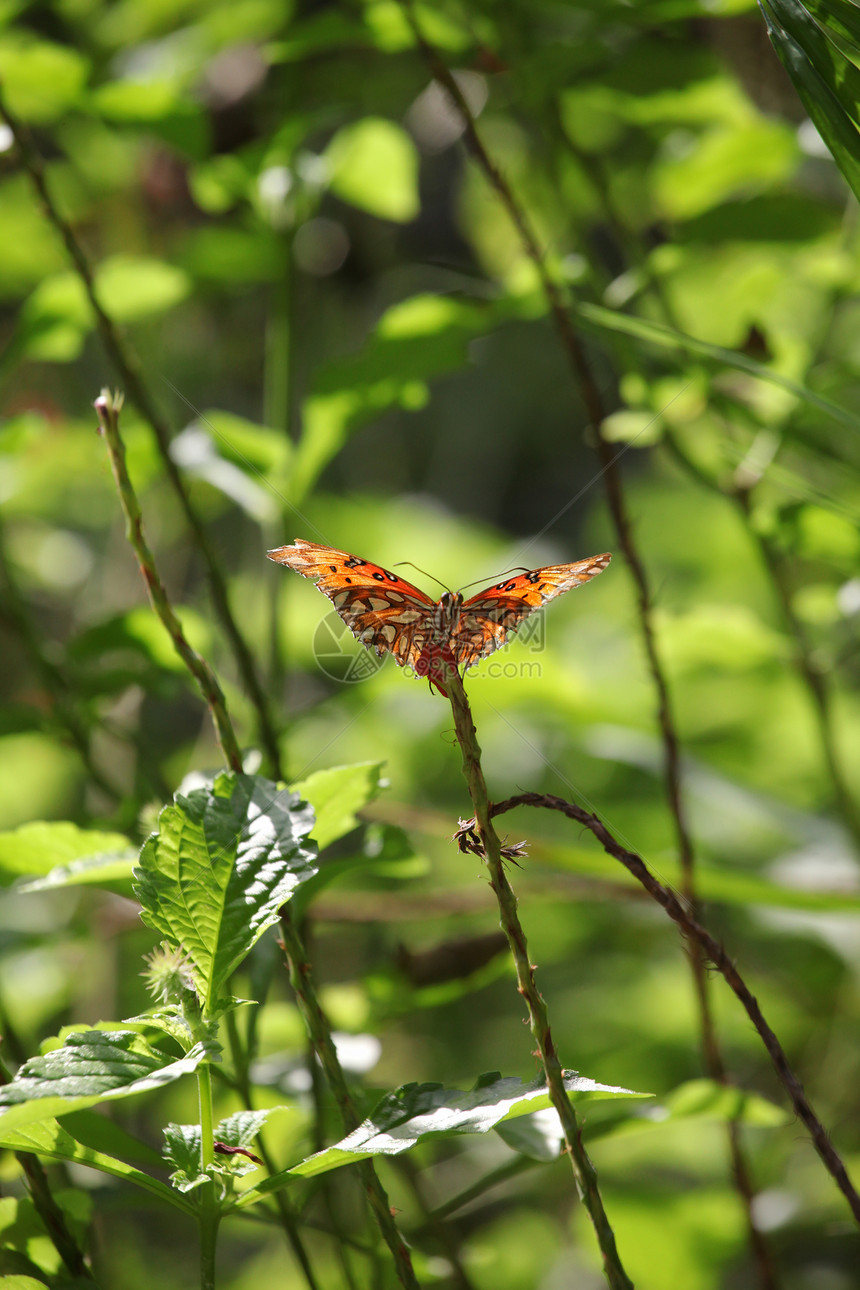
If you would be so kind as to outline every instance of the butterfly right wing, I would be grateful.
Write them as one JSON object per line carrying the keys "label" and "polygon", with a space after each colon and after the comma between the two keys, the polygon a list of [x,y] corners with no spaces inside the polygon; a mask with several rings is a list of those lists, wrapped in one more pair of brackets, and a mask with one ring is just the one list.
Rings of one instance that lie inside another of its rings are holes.
{"label": "butterfly right wing", "polygon": [[400,666],[410,665],[414,668],[432,639],[434,602],[425,594],[406,580],[379,566],[354,555],[297,538],[293,544],[266,552],[268,558],[293,569],[305,577],[315,580],[318,589],[329,598],[343,621],[361,643],[381,655],[389,651]]}

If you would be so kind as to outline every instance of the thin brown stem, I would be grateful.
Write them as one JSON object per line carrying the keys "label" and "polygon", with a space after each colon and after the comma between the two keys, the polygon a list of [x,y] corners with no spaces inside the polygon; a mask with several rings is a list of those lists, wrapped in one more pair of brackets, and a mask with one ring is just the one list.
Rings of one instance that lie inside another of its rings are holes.
{"label": "thin brown stem", "polygon": [[621,862],[692,942],[696,942],[707,960],[718,970],[741,1003],[768,1052],[777,1075],[798,1115],[809,1131],[819,1156],[845,1197],[856,1220],[860,1225],[860,1198],[839,1155],[833,1146],[822,1123],[814,1111],[776,1035],[766,1021],[759,1004],[724,948],[688,911],[677,895],[653,876],[640,856],[622,847],[596,815],[553,795],[523,793],[493,805],[490,810],[493,817],[521,805],[540,807],[558,811],[589,829],[609,854]]}
{"label": "thin brown stem", "polygon": [[[349,1133],[358,1126],[360,1119],[338,1058],[329,1023],[321,1007],[303,942],[287,906],[283,906],[280,916],[282,943],[290,974],[291,983],[315,1053],[321,1065],[340,1112],[345,1131]],[[399,1280],[407,1290],[419,1290],[408,1249],[396,1225],[386,1192],[371,1160],[362,1160],[355,1165],[368,1202],[385,1241],[392,1255]]]}
{"label": "thin brown stem", "polygon": [[119,430],[119,415],[122,404],[121,395],[112,396],[104,390],[94,404],[108,449],[112,468],[126,522],[126,535],[135,552],[151,605],[168,633],[178,654],[197,683],[212,718],[219,744],[230,767],[240,774],[242,770],[242,758],[226,705],[223,693],[212,670],[204,658],[190,646],[158,573],[153,554],[145,538],[140,507],[126,467],[125,450]]}
{"label": "thin brown stem", "polygon": [[47,219],[61,237],[73,267],[81,281],[93,312],[102,343],[128,394],[152,429],[164,468],[205,564],[215,611],[230,643],[240,675],[256,712],[260,740],[275,778],[281,778],[280,755],[276,730],[250,648],[240,631],[230,605],[226,582],[207,532],[192,504],[183,479],[170,451],[171,431],[148,388],[132,350],[101,303],[90,264],[71,226],[59,210],[48,185],[41,156],[33,145],[26,130],[0,93],[0,110],[14,138],[20,159],[39,197]]}
{"label": "thin brown stem", "polygon": [[488,867],[491,887],[497,899],[502,929],[507,939],[515,965],[519,992],[526,1003],[531,1028],[547,1083],[547,1091],[560,1120],[567,1151],[578,1189],[595,1231],[608,1284],[615,1290],[631,1290],[632,1284],[623,1267],[599,1189],[596,1170],[584,1146],[580,1124],[564,1085],[564,1074],[551,1033],[547,1007],[536,983],[534,966],[530,960],[525,933],[517,913],[517,901],[504,869],[501,843],[492,823],[492,812],[481,765],[481,754],[469,704],[459,673],[448,665],[444,678],[454,717],[456,734],[463,758],[463,769],[474,809],[479,846]]}
{"label": "thin brown stem", "polygon": [[[417,43],[435,79],[446,90],[462,120],[466,147],[492,186],[520,236],[525,252],[534,265],[595,437],[609,508],[622,551],[634,581],[639,621],[650,674],[657,698],[657,717],[662,739],[665,787],[676,838],[684,894],[693,912],[697,909],[693,846],[682,795],[680,752],[667,677],[661,659],[653,622],[653,600],[644,563],[635,544],[614,448],[601,434],[606,411],[601,391],[584,346],[572,322],[562,289],[552,274],[523,207],[484,146],[470,108],[450,70],[423,35],[408,0],[402,0]],[[687,946],[700,1027],[704,1062],[711,1076],[723,1083],[728,1082],[709,1002],[707,975],[699,948],[693,940]],[[752,1219],[752,1188],[737,1132],[729,1135],[733,1171],[740,1193],[763,1290],[775,1290],[767,1248]],[[601,173],[591,175],[604,195],[608,192]]]}
{"label": "thin brown stem", "polygon": [[[119,431],[118,421],[122,400],[104,390],[95,403],[101,430],[107,442],[114,474],[127,524],[127,536],[136,554],[152,606],[168,632],[180,656],[200,688],[209,709],[225,759],[230,767],[239,774],[242,770],[241,755],[223,694],[208,663],[189,646],[158,574],[152,553],[145,539],[139,505],[126,469],[124,447]],[[330,1028],[319,1004],[303,944],[293,925],[288,908],[283,907],[281,919],[284,946],[297,998],[321,1064],[349,1129],[354,1128],[358,1121],[333,1042]],[[395,1225],[385,1194],[371,1161],[363,1161],[357,1167],[373,1212],[384,1238],[392,1253],[399,1278],[406,1290],[418,1290],[406,1247]]]}
{"label": "thin brown stem", "polygon": [[[14,1152],[14,1154],[25,1175],[29,1192],[35,1209],[42,1221],[49,1237],[62,1261],[72,1276],[90,1284],[96,1284],[92,1272],[66,1221],[63,1213],[52,1194],[47,1175],[40,1161],[32,1152]],[[0,1084],[10,1083],[9,1074],[4,1065],[0,1062]]]}
{"label": "thin brown stem", "polygon": [[[309,1290],[319,1290],[319,1286],[299,1231],[295,1216],[282,1189],[278,1189],[272,1193],[272,1199],[278,1212],[280,1223],[288,1243],[302,1272]],[[229,1010],[224,1017],[234,1066],[235,1084],[245,1108],[251,1111],[255,1109],[245,1053],[240,1040],[235,1012]],[[257,1149],[270,1176],[277,1172],[277,1167],[269,1150],[262,1132],[257,1139]]]}

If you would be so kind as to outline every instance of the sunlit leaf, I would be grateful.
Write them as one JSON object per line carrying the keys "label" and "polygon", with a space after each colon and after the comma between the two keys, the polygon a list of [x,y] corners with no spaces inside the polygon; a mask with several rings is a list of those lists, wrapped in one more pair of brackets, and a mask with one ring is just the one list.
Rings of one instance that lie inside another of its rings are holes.
{"label": "sunlit leaf", "polygon": [[[412,1148],[425,1138],[487,1132],[501,1122],[552,1105],[542,1079],[529,1084],[515,1078],[501,1078],[495,1073],[480,1079],[473,1090],[465,1092],[445,1088],[437,1084],[407,1085],[386,1096],[358,1129],[337,1144],[311,1157],[287,1172],[308,1177],[375,1154],[395,1155]],[[608,1098],[649,1098],[651,1094],[600,1084],[583,1076],[568,1074],[563,1082],[573,1103]]]}
{"label": "sunlit leaf", "polygon": [[42,1121],[103,1102],[156,1089],[194,1071],[207,1054],[199,1043],[184,1057],[174,1061],[152,1048],[138,1035],[130,1031],[91,1030],[71,1033],[63,1046],[26,1062],[11,1082],[0,1088],[0,1126],[7,1130]]}
{"label": "sunlit leaf", "polygon": [[124,835],[83,829],[71,822],[50,821],[22,825],[18,829],[0,834],[0,882],[24,876],[39,877],[47,880],[47,885],[54,885],[54,878],[60,883],[59,873],[77,873],[79,882],[98,882],[97,872],[100,868],[116,877],[130,872],[135,852]]}
{"label": "sunlit leaf", "polygon": [[192,966],[200,996],[210,1008],[219,1000],[228,978],[266,929],[278,921],[279,910],[299,884],[316,873],[316,846],[307,839],[313,825],[313,811],[300,803],[298,795],[263,778],[231,774],[220,774],[212,786],[176,795],[175,802],[160,813],[158,830],[145,842],[136,876],[143,920],[174,945],[181,945]]}

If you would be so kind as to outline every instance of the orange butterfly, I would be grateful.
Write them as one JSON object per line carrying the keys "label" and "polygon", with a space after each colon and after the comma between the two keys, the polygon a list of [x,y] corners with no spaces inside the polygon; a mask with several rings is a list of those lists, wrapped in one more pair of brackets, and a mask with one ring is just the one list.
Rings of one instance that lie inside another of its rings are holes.
{"label": "orange butterfly", "polygon": [[442,694],[447,693],[438,681],[444,678],[445,666],[469,668],[504,644],[530,613],[558,595],[595,577],[610,563],[609,553],[568,564],[543,567],[511,577],[464,600],[462,593],[445,592],[437,602],[398,575],[348,553],[297,538],[294,544],[266,552],[269,558],[315,580],[357,639],[380,655],[389,651],[400,666],[411,666],[419,676],[427,676]]}

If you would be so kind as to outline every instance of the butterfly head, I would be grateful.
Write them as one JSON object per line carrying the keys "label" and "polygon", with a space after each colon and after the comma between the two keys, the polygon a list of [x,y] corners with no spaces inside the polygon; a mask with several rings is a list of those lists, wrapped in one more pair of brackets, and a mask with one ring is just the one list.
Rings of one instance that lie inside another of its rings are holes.
{"label": "butterfly head", "polygon": [[463,602],[463,595],[459,592],[454,593],[446,591],[442,595],[436,605],[434,616],[436,629],[447,635],[456,626]]}

